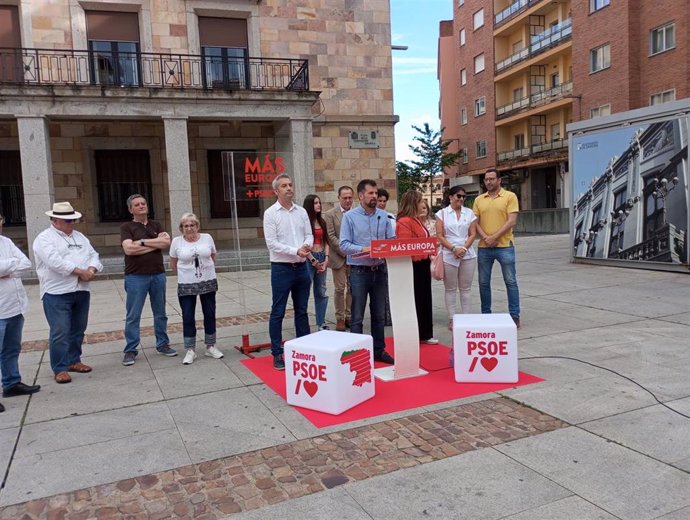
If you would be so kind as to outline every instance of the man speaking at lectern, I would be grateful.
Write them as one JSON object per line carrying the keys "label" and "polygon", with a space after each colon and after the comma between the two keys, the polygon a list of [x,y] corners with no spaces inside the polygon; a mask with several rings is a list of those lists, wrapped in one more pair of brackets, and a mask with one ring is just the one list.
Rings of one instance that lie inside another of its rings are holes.
{"label": "man speaking at lectern", "polygon": [[387,213],[377,208],[377,186],[375,180],[365,179],[359,182],[357,189],[360,207],[354,208],[343,215],[340,234],[340,249],[347,257],[347,264],[351,266],[350,276],[352,300],[351,315],[351,332],[361,334],[363,330],[363,320],[368,296],[370,300],[371,332],[373,339],[374,359],[391,365],[395,361],[385,350],[384,334],[385,310],[385,301],[387,290],[387,273],[385,260],[369,256],[371,240],[396,238]]}

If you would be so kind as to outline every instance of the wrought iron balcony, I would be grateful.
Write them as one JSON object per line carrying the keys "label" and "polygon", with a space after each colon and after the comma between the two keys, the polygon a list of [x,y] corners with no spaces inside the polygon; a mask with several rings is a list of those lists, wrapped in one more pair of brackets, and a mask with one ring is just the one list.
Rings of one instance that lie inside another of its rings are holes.
{"label": "wrought iron balcony", "polygon": [[686,237],[686,232],[681,229],[677,229],[673,224],[668,223],[661,228],[654,231],[652,237],[640,243],[619,252],[612,252],[608,257],[629,260],[654,261],[676,263],[683,263],[685,257]]}
{"label": "wrought iron balcony", "polygon": [[222,58],[214,56],[156,53],[98,52],[85,50],[29,49],[0,48],[0,84],[37,85],[112,86],[142,88],[225,90],[274,90],[309,91],[308,59],[255,58]]}

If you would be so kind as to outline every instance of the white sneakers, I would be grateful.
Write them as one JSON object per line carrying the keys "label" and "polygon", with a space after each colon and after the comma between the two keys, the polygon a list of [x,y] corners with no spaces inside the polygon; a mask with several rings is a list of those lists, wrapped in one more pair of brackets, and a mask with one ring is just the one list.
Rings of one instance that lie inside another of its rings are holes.
{"label": "white sneakers", "polygon": [[188,349],[185,355],[183,362],[183,364],[188,365],[193,363],[193,362],[197,357],[196,353],[195,353],[194,349]]}
{"label": "white sneakers", "polygon": [[423,344],[434,345],[439,344],[439,340],[436,338],[432,337],[421,341],[420,343]]}
{"label": "white sneakers", "polygon": [[[204,355],[216,359],[220,359],[224,357],[224,355],[216,346],[212,346],[207,348]],[[193,363],[198,357],[194,349],[188,349],[184,358],[183,363],[185,365],[189,365]]]}
{"label": "white sneakers", "polygon": [[211,346],[206,349],[205,356],[214,358],[215,359],[220,359],[224,357],[224,355],[218,348],[214,346]]}

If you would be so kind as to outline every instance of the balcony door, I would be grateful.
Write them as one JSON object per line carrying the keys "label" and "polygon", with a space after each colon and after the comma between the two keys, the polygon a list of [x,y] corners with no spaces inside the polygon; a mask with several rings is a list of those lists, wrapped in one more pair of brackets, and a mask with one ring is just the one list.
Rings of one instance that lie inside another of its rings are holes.
{"label": "balcony door", "polygon": [[209,88],[221,88],[225,90],[246,89],[251,87],[248,59],[248,47],[247,24],[246,19],[199,17],[199,31],[204,70],[204,87]]}
{"label": "balcony door", "polygon": [[137,13],[100,11],[87,11],[87,34],[91,67],[90,72],[91,83],[101,85],[130,86],[139,86],[141,77],[138,18]]}
{"label": "balcony door", "polygon": [[0,83],[21,83],[23,79],[21,41],[18,10],[17,6],[3,5],[0,8]]}

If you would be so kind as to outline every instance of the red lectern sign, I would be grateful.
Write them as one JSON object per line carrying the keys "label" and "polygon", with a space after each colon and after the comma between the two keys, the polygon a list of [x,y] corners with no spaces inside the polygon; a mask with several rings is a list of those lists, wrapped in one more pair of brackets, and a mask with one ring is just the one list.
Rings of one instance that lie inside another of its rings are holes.
{"label": "red lectern sign", "polygon": [[434,236],[424,238],[410,238],[382,240],[372,240],[371,246],[370,256],[374,258],[386,258],[406,256],[427,255],[436,254],[437,244],[437,240]]}

